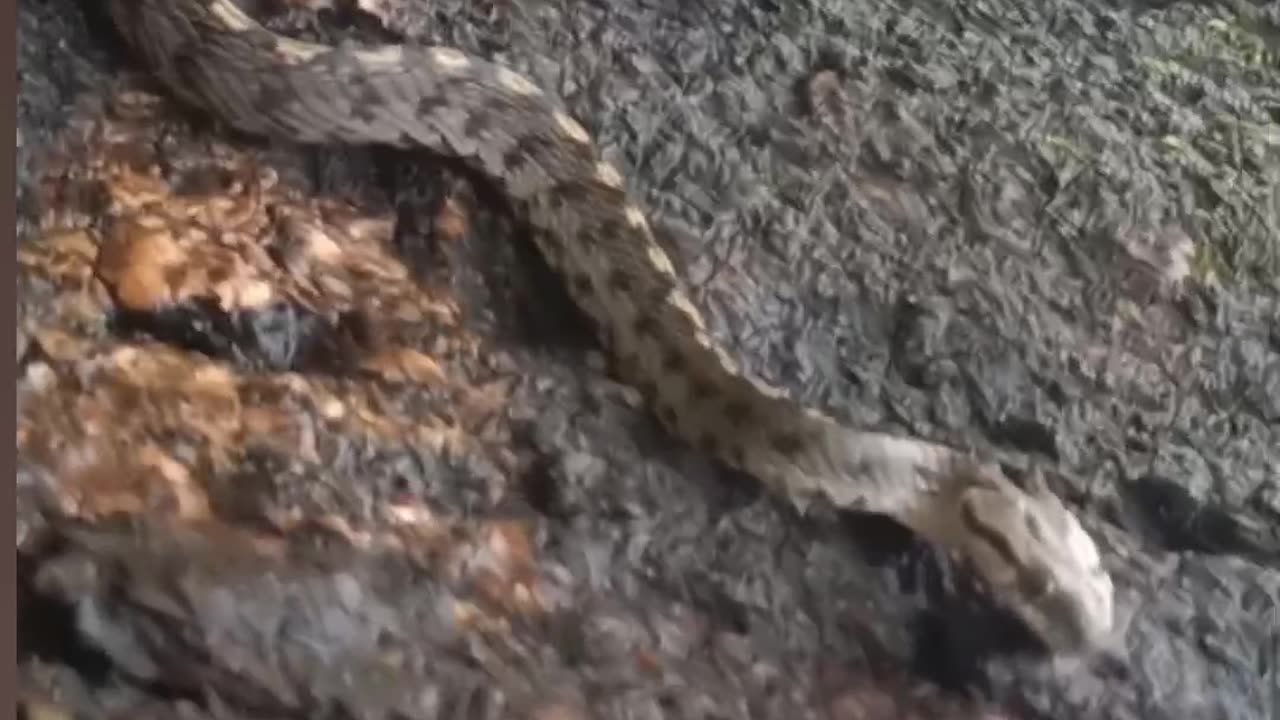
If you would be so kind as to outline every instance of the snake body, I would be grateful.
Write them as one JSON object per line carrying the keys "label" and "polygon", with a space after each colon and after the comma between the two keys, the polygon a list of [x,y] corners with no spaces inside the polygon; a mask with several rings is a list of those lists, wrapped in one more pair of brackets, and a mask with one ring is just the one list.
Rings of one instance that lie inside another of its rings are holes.
{"label": "snake body", "polygon": [[535,242],[551,267],[565,279],[571,297],[593,321],[621,379],[639,389],[666,429],[799,503],[821,496],[840,507],[888,515],[970,563],[998,600],[1015,612],[1051,651],[1075,654],[1094,648],[1112,628],[1112,587],[1092,540],[1065,506],[1047,490],[1024,491],[995,470],[947,447],[881,433],[853,430],[745,373],[709,333],[650,228],[645,210],[628,194],[622,174],[602,159],[585,129],[532,81],[504,67],[447,47],[320,45],[297,41],[269,31],[228,0],[107,0],[118,31],[176,97],[244,132],[310,144],[351,143],[425,149],[464,162],[496,184],[532,228]]}

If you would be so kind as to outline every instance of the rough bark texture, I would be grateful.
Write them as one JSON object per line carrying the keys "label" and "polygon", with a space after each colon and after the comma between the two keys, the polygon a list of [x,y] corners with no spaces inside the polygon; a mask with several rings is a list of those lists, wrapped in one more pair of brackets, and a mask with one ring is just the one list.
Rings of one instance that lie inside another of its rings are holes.
{"label": "rough bark texture", "polygon": [[[277,207],[302,208],[307,197],[350,200],[357,215],[398,222],[393,242],[351,241],[364,254],[327,275],[279,260],[280,235],[250,221],[217,255],[175,239],[187,269],[236,267],[208,274],[216,296],[237,273],[280,289],[289,302],[231,308],[168,294],[163,312],[131,306],[119,288],[139,260],[101,269],[109,249],[144,242],[129,235],[127,217],[68,189],[104,142],[84,132],[130,64],[100,18],[76,3],[21,3],[19,40],[19,548],[23,551],[23,676],[29,703],[56,703],[93,717],[921,717],[1273,718],[1280,711],[1280,16],[1266,3],[1229,9],[1185,2],[1157,8],[1100,1],[889,3],[862,0],[577,3],[392,0],[358,4],[372,14],[294,12],[271,20],[278,29],[325,40],[414,38],[505,61],[562,96],[659,216],[654,219],[716,333],[756,372],[796,397],[857,423],[970,446],[998,456],[1013,472],[1037,470],[1076,507],[1103,547],[1118,588],[1123,636],[1089,663],[1062,667],[994,652],[1015,632],[965,586],[963,574],[874,519],[800,516],[671,440],[609,378],[563,292],[498,200],[457,172],[427,159],[364,150],[265,148],[162,106],[117,144],[160,166],[177,195],[201,184],[201,163],[245,157],[279,175]],[[101,517],[125,498],[172,494],[179,513],[148,508],[143,525],[49,520],[78,497],[75,515]],[[64,300],[80,251],[98,255],[98,276],[112,292],[88,304]],[[50,215],[70,211],[97,235],[52,234]],[[193,494],[209,507],[200,523],[185,523]]]}

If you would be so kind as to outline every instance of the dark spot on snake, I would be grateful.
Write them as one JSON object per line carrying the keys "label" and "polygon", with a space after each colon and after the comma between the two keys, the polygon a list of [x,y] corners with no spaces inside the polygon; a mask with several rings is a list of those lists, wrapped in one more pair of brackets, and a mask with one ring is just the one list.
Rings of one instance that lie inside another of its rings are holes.
{"label": "dark spot on snake", "polygon": [[725,416],[731,427],[738,429],[744,426],[751,418],[750,408],[746,403],[740,400],[730,400],[725,406]]}
{"label": "dark spot on snake", "polygon": [[770,443],[774,450],[784,455],[789,456],[793,455],[800,451],[803,445],[801,437],[794,433],[780,433],[770,438]]}
{"label": "dark spot on snake", "polygon": [[705,401],[715,396],[716,392],[715,386],[704,378],[696,377],[691,381],[690,391],[690,395],[693,400],[701,402]]}
{"label": "dark spot on snake", "polygon": [[598,233],[601,237],[610,238],[625,238],[627,232],[622,224],[615,220],[611,219],[607,219],[600,222]]}
{"label": "dark spot on snake", "polygon": [[366,124],[371,124],[377,120],[380,114],[375,105],[363,104],[353,106],[351,116]]}
{"label": "dark spot on snake", "polygon": [[297,97],[287,83],[272,78],[268,75],[263,75],[258,81],[257,91],[252,104],[255,112],[267,117],[277,114],[278,110],[294,101]]}
{"label": "dark spot on snake", "polygon": [[645,398],[651,400],[658,397],[658,392],[656,384],[653,381],[643,380],[636,384],[637,388]]}
{"label": "dark spot on snake", "polygon": [[676,423],[676,413],[673,407],[670,404],[664,403],[658,407],[658,415],[662,422],[670,427],[675,427]]}
{"label": "dark spot on snake", "polygon": [[530,162],[544,163],[548,158],[555,157],[556,143],[544,136],[537,133],[528,132],[521,135],[503,155],[502,161],[504,166],[511,169],[517,169]]}
{"label": "dark spot on snake", "polygon": [[1022,574],[1025,569],[1022,564],[1016,552],[1006,536],[989,525],[974,511],[972,503],[966,500],[962,502],[961,513],[962,521],[966,527],[985,541],[1013,567],[1019,571],[1019,582],[1023,582]]}
{"label": "dark spot on snake", "polygon": [[664,355],[662,363],[663,370],[670,373],[676,373],[683,372],[685,367],[685,361],[683,356],[678,349],[668,348]]}
{"label": "dark spot on snake", "polygon": [[630,275],[621,269],[615,268],[610,272],[608,280],[609,287],[616,292],[625,294],[629,294],[633,288],[634,280]]}
{"label": "dark spot on snake", "polygon": [[[233,273],[229,266],[219,264],[212,267],[207,270],[206,282],[215,285],[221,284],[232,278]],[[173,281],[174,282],[180,282],[180,279]],[[169,273],[166,271],[166,278]]]}
{"label": "dark spot on snake", "polygon": [[726,454],[727,456],[735,466],[741,466],[745,464],[745,452],[743,446],[740,444],[734,443],[728,447]]}
{"label": "dark spot on snake", "polygon": [[442,108],[447,108],[451,105],[448,100],[439,94],[426,96],[419,100],[416,109],[417,114],[421,117],[427,118],[433,116]]}
{"label": "dark spot on snake", "polygon": [[702,451],[712,455],[718,455],[719,447],[719,440],[712,431],[706,431],[699,437],[699,446]]}
{"label": "dark spot on snake", "polygon": [[642,313],[635,318],[634,325],[634,331],[639,336],[656,336],[658,325],[656,320],[650,315],[646,313]]}
{"label": "dark spot on snake", "polygon": [[371,83],[366,82],[362,84],[357,92],[357,100],[352,107],[352,114],[363,122],[372,123],[380,116],[384,100],[376,87]]}
{"label": "dark spot on snake", "polygon": [[622,379],[629,381],[635,378],[639,368],[639,356],[634,353],[628,353],[618,355],[616,362],[617,372]]}
{"label": "dark spot on snake", "polygon": [[[580,196],[582,188],[581,183],[569,181],[571,182],[558,182],[547,190],[548,204],[559,209],[574,204],[576,199]],[[589,232],[579,233],[580,240],[589,241],[591,236]]]}
{"label": "dark spot on snake", "polygon": [[594,284],[590,276],[585,273],[577,273],[572,276],[571,283],[573,289],[581,295],[586,296],[594,293]]}
{"label": "dark spot on snake", "polygon": [[[163,269],[161,273],[165,283],[171,287],[181,287],[189,276],[189,268],[178,265],[174,265]],[[221,282],[217,280],[210,279],[209,282],[214,283]],[[224,276],[221,280],[226,280]]]}
{"label": "dark spot on snake", "polygon": [[486,113],[480,112],[471,112],[467,116],[463,126],[463,130],[466,135],[470,137],[481,137],[487,132],[490,126],[490,120],[491,116]]}

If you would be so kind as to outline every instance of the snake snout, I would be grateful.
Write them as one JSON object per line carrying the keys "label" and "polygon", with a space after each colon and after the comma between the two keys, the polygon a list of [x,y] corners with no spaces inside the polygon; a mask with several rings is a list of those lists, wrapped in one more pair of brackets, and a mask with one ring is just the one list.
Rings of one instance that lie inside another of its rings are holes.
{"label": "snake snout", "polygon": [[1016,613],[1056,653],[1083,653],[1099,645],[1110,632],[1113,620],[1113,585],[1102,566],[1097,546],[1075,518],[1053,495],[1046,492],[1029,495],[1008,483],[969,488],[960,502],[960,525],[964,534],[961,540],[967,555],[998,599]]}

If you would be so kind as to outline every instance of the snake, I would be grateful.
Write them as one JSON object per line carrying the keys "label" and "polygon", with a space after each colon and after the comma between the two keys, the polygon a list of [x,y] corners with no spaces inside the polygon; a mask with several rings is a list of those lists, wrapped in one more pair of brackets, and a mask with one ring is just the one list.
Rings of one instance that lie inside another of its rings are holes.
{"label": "snake", "polygon": [[563,102],[511,68],[455,48],[412,43],[310,43],[270,30],[231,0],[107,0],[109,17],[127,46],[181,105],[210,115],[242,133],[308,146],[343,144],[414,150],[462,164],[495,187],[530,230],[531,240],[595,328],[617,378],[638,390],[663,430],[804,508],[819,500],[841,509],[889,517],[969,568],[996,604],[1008,610],[1049,654],[1078,656],[1097,650],[1113,629],[1113,586],[1095,541],[1046,483],[1015,483],[995,464],[950,446],[882,431],[849,427],[750,373],[713,337],[652,228],[649,213]]}

